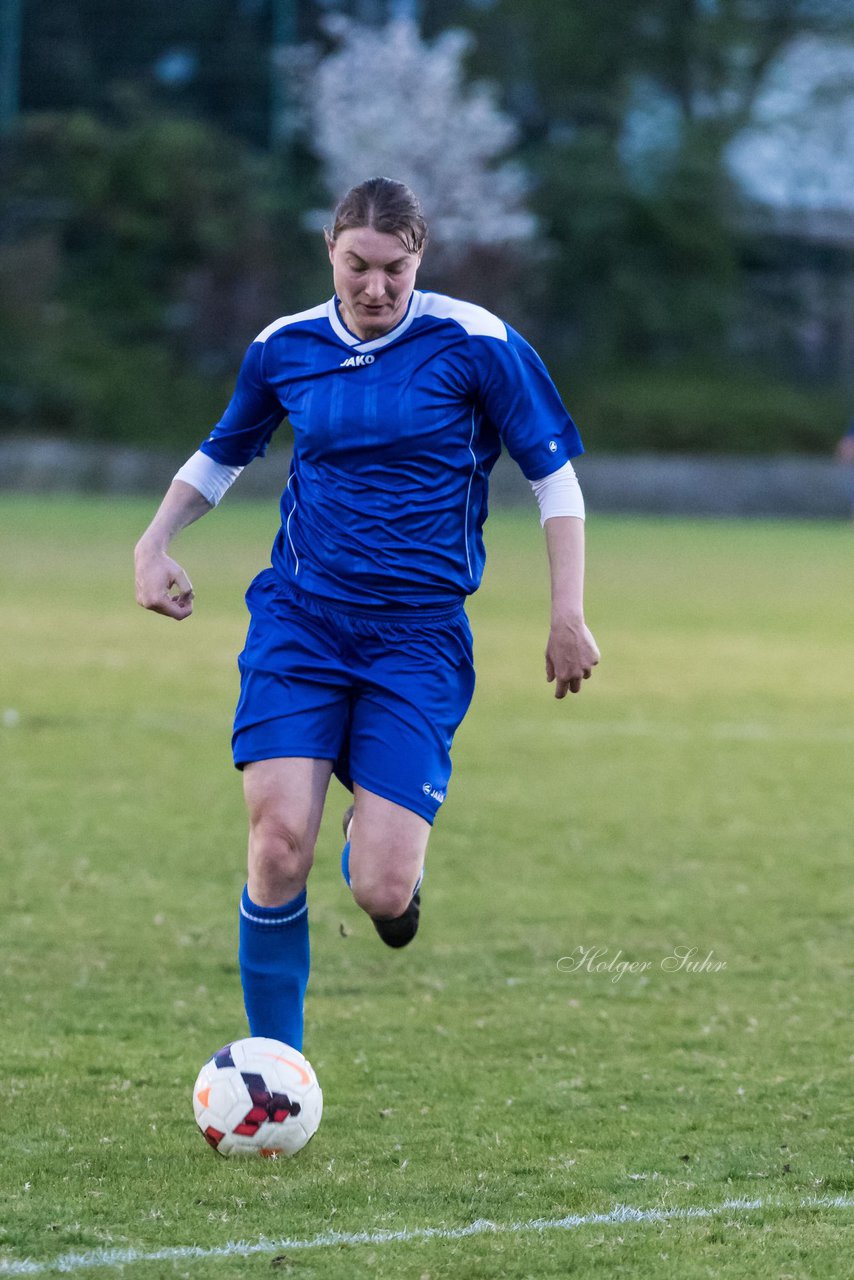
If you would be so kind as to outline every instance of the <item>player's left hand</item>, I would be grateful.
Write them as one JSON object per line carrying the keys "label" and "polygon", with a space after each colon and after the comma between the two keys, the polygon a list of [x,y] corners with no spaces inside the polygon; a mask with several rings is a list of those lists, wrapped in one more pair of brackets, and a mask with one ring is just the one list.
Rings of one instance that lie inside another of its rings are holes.
{"label": "player's left hand", "polygon": [[562,700],[568,692],[579,693],[583,681],[590,678],[593,669],[600,661],[600,653],[594,638],[583,620],[579,618],[569,619],[555,618],[552,623],[545,655],[546,677],[549,683],[555,682],[555,697]]}

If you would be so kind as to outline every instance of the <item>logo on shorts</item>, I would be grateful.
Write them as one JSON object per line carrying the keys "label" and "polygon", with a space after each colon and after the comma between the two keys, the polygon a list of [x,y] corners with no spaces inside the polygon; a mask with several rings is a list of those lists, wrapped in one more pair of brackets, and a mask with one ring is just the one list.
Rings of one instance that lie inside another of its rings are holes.
{"label": "logo on shorts", "polygon": [[442,790],[433,787],[429,782],[425,782],[422,787],[423,793],[431,798],[435,801],[440,804],[446,799],[446,793]]}
{"label": "logo on shorts", "polygon": [[355,368],[373,364],[375,360],[375,356],[369,353],[367,354],[361,354],[347,358],[341,363],[340,368]]}

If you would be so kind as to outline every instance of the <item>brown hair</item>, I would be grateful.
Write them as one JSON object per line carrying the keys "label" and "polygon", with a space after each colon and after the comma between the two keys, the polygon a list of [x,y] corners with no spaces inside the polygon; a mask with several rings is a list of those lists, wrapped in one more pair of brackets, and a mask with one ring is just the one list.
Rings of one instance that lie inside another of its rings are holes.
{"label": "brown hair", "polygon": [[394,235],[409,253],[419,253],[427,241],[428,229],[419,200],[409,187],[402,182],[385,177],[373,177],[351,188],[343,197],[335,208],[332,231],[327,233],[332,242],[336,241],[342,232],[349,229],[369,228],[378,232]]}

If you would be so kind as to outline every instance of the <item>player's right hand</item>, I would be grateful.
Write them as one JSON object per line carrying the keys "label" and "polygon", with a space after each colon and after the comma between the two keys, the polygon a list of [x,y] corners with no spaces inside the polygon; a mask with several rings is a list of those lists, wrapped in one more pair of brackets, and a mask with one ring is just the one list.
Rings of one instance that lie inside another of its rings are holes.
{"label": "player's right hand", "polygon": [[152,552],[138,544],[135,556],[136,598],[139,605],[145,608],[180,621],[192,614],[194,594],[192,585],[183,568],[163,552]]}

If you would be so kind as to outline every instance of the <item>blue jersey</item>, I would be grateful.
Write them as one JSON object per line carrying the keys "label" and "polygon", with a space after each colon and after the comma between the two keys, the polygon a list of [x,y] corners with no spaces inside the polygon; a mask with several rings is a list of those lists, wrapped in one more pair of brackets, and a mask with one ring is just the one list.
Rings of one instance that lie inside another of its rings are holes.
{"label": "blue jersey", "polygon": [[281,583],[345,607],[403,611],[414,606],[443,609],[460,602],[480,585],[485,559],[482,531],[487,512],[488,478],[504,444],[529,480],[542,479],[583,451],[578,432],[540,358],[522,337],[489,312],[473,304],[415,290],[403,319],[387,334],[365,342],[349,331],[340,318],[337,299],[273,323],[248,347],[230,406],[201,448],[213,461],[240,467],[262,453],[285,414],[293,427],[294,447],[289,477],[281,502],[282,526],[273,547],[272,564]]}

